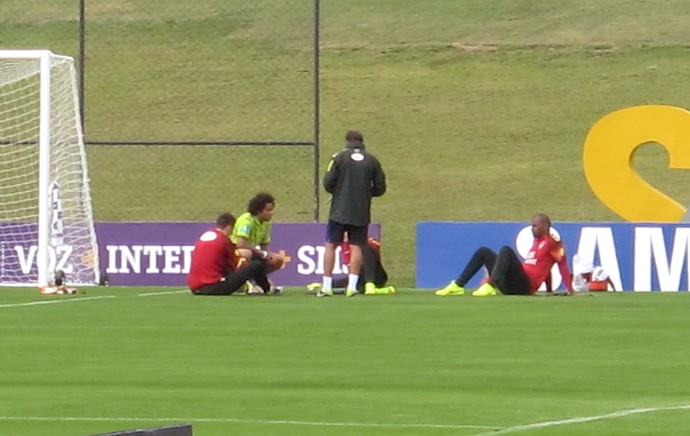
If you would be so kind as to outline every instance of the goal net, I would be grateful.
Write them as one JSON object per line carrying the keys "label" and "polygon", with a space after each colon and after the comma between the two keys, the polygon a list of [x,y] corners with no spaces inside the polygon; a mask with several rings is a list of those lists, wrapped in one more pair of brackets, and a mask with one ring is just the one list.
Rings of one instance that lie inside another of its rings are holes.
{"label": "goal net", "polygon": [[99,280],[98,250],[93,218],[85,151],[80,118],[74,61],[69,57],[56,55],[47,50],[0,50],[0,285],[47,285],[53,280],[56,271],[62,270],[69,284],[94,284]]}

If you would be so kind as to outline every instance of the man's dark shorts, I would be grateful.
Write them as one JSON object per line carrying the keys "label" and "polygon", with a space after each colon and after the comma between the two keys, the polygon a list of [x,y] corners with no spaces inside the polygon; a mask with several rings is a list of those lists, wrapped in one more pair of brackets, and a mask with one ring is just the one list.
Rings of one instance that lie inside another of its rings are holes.
{"label": "man's dark shorts", "polygon": [[346,232],[348,235],[348,240],[350,244],[360,246],[365,245],[368,237],[368,226],[357,226],[346,224],[344,224],[329,220],[327,225],[326,240],[328,243],[339,244],[343,242],[343,237]]}

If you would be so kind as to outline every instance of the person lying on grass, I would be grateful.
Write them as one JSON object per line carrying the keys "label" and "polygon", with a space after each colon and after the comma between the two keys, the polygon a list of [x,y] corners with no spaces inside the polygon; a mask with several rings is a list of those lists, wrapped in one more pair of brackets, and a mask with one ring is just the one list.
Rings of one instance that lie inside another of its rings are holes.
{"label": "person lying on grass", "polygon": [[572,276],[568,268],[564,244],[550,233],[551,222],[547,214],[539,213],[532,217],[531,224],[534,242],[522,264],[512,247],[504,246],[497,253],[486,247],[480,247],[474,254],[457,279],[452,281],[445,287],[434,293],[439,296],[462,295],[465,291],[464,285],[484,266],[489,273],[488,279],[477,289],[471,294],[475,296],[493,296],[499,292],[506,295],[532,295],[536,293],[541,284],[546,281],[550,285],[550,272],[553,265],[557,264],[569,294],[573,294],[572,281]]}

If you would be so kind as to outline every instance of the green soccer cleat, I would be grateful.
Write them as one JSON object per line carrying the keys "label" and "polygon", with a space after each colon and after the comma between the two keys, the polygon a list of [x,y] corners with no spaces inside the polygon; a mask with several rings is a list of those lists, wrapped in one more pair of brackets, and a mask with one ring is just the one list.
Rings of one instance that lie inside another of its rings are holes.
{"label": "green soccer cleat", "polygon": [[445,287],[435,292],[435,295],[439,296],[462,295],[465,293],[465,289],[454,281],[452,281]]}
{"label": "green soccer cleat", "polygon": [[495,287],[491,284],[487,282],[483,284],[471,294],[474,296],[479,297],[493,296],[497,295],[497,292]]}
{"label": "green soccer cleat", "polygon": [[364,294],[367,295],[375,295],[376,293],[376,288],[374,283],[372,282],[366,282],[365,285]]}
{"label": "green soccer cleat", "polygon": [[357,289],[347,289],[345,294],[347,298],[348,297],[352,297],[360,293],[359,292]]}

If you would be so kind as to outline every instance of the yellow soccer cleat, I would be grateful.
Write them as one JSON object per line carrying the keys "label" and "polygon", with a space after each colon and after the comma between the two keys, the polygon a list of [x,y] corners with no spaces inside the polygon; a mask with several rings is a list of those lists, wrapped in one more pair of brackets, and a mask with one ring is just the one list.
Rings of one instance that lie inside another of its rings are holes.
{"label": "yellow soccer cleat", "polygon": [[396,291],[395,287],[391,286],[388,286],[380,288],[376,288],[376,294],[383,295],[393,295],[397,292]]}
{"label": "yellow soccer cleat", "polygon": [[460,286],[454,280],[445,287],[435,292],[435,295],[440,296],[463,295],[465,291],[464,287]]}
{"label": "yellow soccer cleat", "polygon": [[248,292],[247,290],[247,295],[264,295],[265,293],[263,289],[260,286],[256,285],[255,284]]}
{"label": "yellow soccer cleat", "polygon": [[365,288],[364,293],[366,295],[391,295],[395,294],[396,290],[393,286],[375,287],[375,284],[371,282],[365,284]]}
{"label": "yellow soccer cleat", "polygon": [[319,289],[316,294],[316,297],[330,297],[334,295],[333,290],[331,289],[326,290],[322,289]]}
{"label": "yellow soccer cleat", "polygon": [[348,297],[352,297],[360,293],[359,292],[357,289],[347,289],[345,294],[347,298]]}
{"label": "yellow soccer cleat", "polygon": [[365,285],[364,294],[367,295],[374,295],[377,293],[376,290],[375,284],[372,282],[366,282]]}
{"label": "yellow soccer cleat", "polygon": [[495,287],[491,284],[487,282],[483,284],[472,293],[473,296],[480,297],[493,296],[497,295],[497,292]]}
{"label": "yellow soccer cleat", "polygon": [[317,291],[322,288],[322,283],[320,282],[314,282],[306,285],[307,290],[311,292],[316,291]]}

